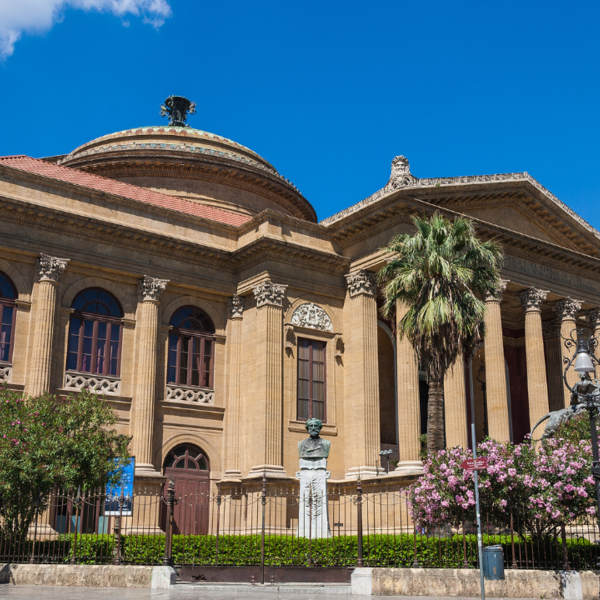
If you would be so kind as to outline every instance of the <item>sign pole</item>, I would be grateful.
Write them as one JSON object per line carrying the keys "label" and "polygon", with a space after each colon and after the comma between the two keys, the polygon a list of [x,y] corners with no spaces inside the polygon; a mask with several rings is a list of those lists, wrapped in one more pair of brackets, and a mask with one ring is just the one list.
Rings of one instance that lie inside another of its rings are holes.
{"label": "sign pole", "polygon": [[[477,530],[480,573],[481,599],[485,600],[485,589],[483,569],[483,552],[481,527],[480,504],[479,500],[478,477],[478,471],[476,467],[474,470],[474,485],[475,489],[476,511]],[[475,424],[471,423],[471,430],[473,445],[473,460],[477,459]]]}

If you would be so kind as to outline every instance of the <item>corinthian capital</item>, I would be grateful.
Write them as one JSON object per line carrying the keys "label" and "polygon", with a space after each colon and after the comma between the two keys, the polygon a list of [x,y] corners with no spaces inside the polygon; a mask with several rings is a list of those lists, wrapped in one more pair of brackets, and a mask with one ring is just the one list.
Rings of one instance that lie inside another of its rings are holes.
{"label": "corinthian capital", "polygon": [[590,310],[585,313],[585,317],[590,326],[594,329],[600,328],[600,308],[595,308]]}
{"label": "corinthian capital", "polygon": [[143,279],[140,282],[140,291],[142,295],[143,301],[159,301],[161,295],[169,281],[151,277],[145,275]]}
{"label": "corinthian capital", "polygon": [[229,299],[229,304],[231,319],[242,319],[245,301],[244,298],[236,294]]}
{"label": "corinthian capital", "polygon": [[563,299],[553,303],[552,308],[556,313],[559,320],[575,320],[583,302],[567,297]]}
{"label": "corinthian capital", "polygon": [[376,292],[376,278],[374,273],[364,270],[360,270],[356,272],[346,275],[346,278],[350,297],[353,297],[362,294],[374,296]]}
{"label": "corinthian capital", "polygon": [[37,269],[40,277],[40,281],[49,281],[57,283],[58,282],[70,259],[64,259],[55,257],[42,253],[37,261]]}
{"label": "corinthian capital", "polygon": [[270,305],[279,307],[283,307],[283,301],[287,285],[283,285],[275,284],[270,281],[266,281],[252,288],[257,302],[257,307],[259,308],[265,305]]}
{"label": "corinthian capital", "polygon": [[543,302],[547,297],[548,291],[541,290],[536,288],[529,288],[519,293],[518,296],[524,310],[527,312],[541,311],[541,306]]}
{"label": "corinthian capital", "polygon": [[501,279],[497,290],[495,294],[487,293],[484,299],[487,302],[500,302],[502,294],[506,289],[509,280],[505,280]]}

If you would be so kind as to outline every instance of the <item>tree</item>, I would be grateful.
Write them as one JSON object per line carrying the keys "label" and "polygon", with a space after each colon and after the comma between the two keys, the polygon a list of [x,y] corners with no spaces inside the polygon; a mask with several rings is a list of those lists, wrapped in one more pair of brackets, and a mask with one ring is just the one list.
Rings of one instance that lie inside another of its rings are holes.
{"label": "tree", "polygon": [[129,456],[128,449],[129,439],[113,430],[118,417],[102,397],[86,392],[61,398],[46,394],[26,399],[20,394],[2,387],[0,391],[0,531],[17,539],[25,536],[36,512],[41,513],[47,506],[52,489],[59,488],[86,491],[98,488],[108,483],[116,483]]}
{"label": "tree", "polygon": [[413,234],[401,234],[392,239],[384,251],[390,255],[390,261],[378,274],[383,287],[384,300],[383,315],[389,318],[394,314],[397,300],[409,308],[399,324],[399,333],[410,340],[421,364],[427,372],[429,387],[427,427],[428,454],[444,448],[443,382],[445,373],[455,362],[460,353],[471,352],[484,336],[484,322],[485,304],[482,298],[489,294],[497,295],[500,283],[499,270],[502,259],[501,247],[494,241],[482,241],[477,237],[472,220],[459,216],[452,221],[438,213],[429,218],[416,216],[412,218],[417,232]]}

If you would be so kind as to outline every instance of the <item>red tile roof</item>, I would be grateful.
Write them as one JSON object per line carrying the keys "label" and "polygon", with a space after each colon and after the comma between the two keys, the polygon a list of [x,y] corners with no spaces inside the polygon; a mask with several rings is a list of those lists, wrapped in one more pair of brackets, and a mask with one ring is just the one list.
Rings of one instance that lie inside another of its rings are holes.
{"label": "red tile roof", "polygon": [[148,204],[234,226],[240,226],[250,220],[250,216],[234,213],[196,202],[146,189],[141,187],[85,172],[75,169],[61,166],[38,159],[23,155],[0,157],[0,165],[31,173],[95,190],[120,196]]}

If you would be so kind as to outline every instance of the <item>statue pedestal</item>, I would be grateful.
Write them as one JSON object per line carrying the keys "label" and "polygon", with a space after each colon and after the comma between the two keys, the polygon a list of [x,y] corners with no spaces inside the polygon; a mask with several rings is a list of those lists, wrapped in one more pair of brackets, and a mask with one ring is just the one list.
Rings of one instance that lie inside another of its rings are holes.
{"label": "statue pedestal", "polygon": [[298,536],[312,538],[312,539],[331,537],[328,520],[328,506],[327,481],[330,477],[330,472],[326,471],[327,459],[304,459],[300,458],[300,470],[295,475],[300,481]]}

